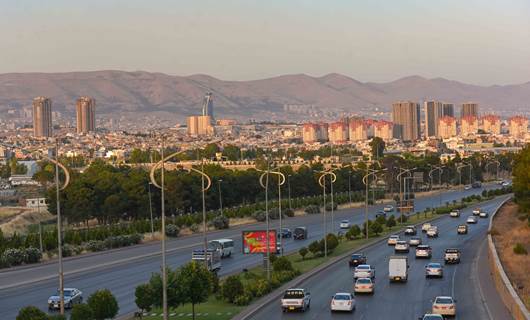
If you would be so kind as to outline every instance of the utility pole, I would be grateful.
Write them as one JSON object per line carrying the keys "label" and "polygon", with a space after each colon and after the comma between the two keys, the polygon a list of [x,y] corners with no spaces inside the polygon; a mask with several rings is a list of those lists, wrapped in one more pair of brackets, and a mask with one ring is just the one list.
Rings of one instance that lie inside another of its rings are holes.
{"label": "utility pole", "polygon": [[[205,184],[205,179],[204,174],[201,174],[201,187],[202,203],[202,207],[203,229],[203,238],[204,256],[204,260],[206,269],[208,269],[208,258],[207,251],[208,247],[207,242],[207,229],[206,214],[205,193],[206,189]],[[201,172],[205,173],[204,172],[204,158],[202,158],[201,163]],[[213,260],[213,255],[212,258]]]}
{"label": "utility pole", "polygon": [[324,174],[323,176],[322,175],[323,179],[324,180],[322,185],[323,187],[323,201],[324,211],[323,216],[324,222],[323,220],[324,230],[324,249],[325,257],[327,257],[327,216],[326,211],[327,213],[326,206],[326,179]]}
{"label": "utility pole", "polygon": [[222,197],[221,182],[224,180],[219,179],[218,182],[219,199],[219,204],[221,217],[222,215],[223,217],[223,210],[222,201]]}
{"label": "utility pole", "polygon": [[165,220],[165,170],[164,140],[166,138],[162,135],[161,150],[161,156],[162,160],[161,169],[161,233],[162,267],[162,283],[163,313],[163,320],[168,320],[167,290],[167,283],[166,260],[166,243]]}
{"label": "utility pole", "polygon": [[266,238],[267,252],[266,271],[267,279],[270,283],[270,235],[269,237],[270,229],[269,213],[268,202],[268,194],[269,176],[270,166],[269,159],[267,159],[267,170],[266,174],[265,191],[265,195],[266,217]]}
{"label": "utility pole", "polygon": [[64,275],[63,268],[62,245],[62,226],[60,202],[59,172],[59,139],[57,136],[56,141],[55,168],[56,197],[57,214],[58,250],[59,277],[59,285],[60,307],[60,314],[64,315],[65,308],[64,301]]}
{"label": "utility pole", "polygon": [[290,179],[291,175],[289,175],[287,176],[288,190],[288,197],[289,209],[292,210],[291,198],[291,194]]}
{"label": "utility pole", "polygon": [[148,195],[149,201],[150,215],[151,233],[151,238],[154,239],[154,226],[153,217],[152,204],[151,187],[152,183],[150,181],[148,184]]}

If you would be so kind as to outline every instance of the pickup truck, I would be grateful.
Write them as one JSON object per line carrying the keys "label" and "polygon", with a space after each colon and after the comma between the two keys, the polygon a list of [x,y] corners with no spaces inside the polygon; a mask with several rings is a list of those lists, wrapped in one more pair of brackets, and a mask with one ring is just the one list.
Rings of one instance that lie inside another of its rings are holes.
{"label": "pickup truck", "polygon": [[281,298],[281,303],[282,311],[284,312],[298,310],[304,311],[310,307],[311,296],[309,292],[305,291],[305,289],[296,288],[292,288],[285,291],[282,300]]}
{"label": "pickup truck", "polygon": [[208,249],[205,256],[204,250],[200,249],[196,250],[193,250],[192,255],[192,260],[200,263],[204,263],[205,257],[206,257],[206,262],[208,270],[214,272],[218,272],[221,268],[221,257],[220,252],[214,249]]}
{"label": "pickup truck", "polygon": [[444,259],[444,260],[446,264],[453,263],[459,263],[460,261],[460,253],[459,249],[453,248],[449,248],[445,250]]}

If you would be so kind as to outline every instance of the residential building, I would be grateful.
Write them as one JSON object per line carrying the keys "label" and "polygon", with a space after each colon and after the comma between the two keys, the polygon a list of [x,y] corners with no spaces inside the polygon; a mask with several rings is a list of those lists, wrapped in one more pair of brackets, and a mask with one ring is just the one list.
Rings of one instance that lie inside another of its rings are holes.
{"label": "residential building", "polygon": [[404,141],[417,141],[420,137],[420,105],[417,103],[409,101],[404,102],[397,102],[392,105],[393,109],[393,112],[392,116],[394,125],[394,129],[395,137]]}
{"label": "residential building", "polygon": [[354,118],[350,119],[348,127],[349,127],[349,140],[351,141],[355,141],[366,140],[368,135],[367,132],[367,123],[363,120],[365,119],[357,118]]}
{"label": "residential building", "polygon": [[437,137],[441,139],[446,139],[457,136],[457,127],[456,120],[454,117],[448,116],[444,116],[438,119],[438,132]]}
{"label": "residential building", "polygon": [[380,121],[373,121],[374,137],[378,137],[386,141],[391,140],[393,137],[393,123],[388,121],[382,120],[378,120]]}
{"label": "residential building", "polygon": [[77,99],[76,106],[77,133],[79,134],[82,133],[95,132],[95,106],[96,102],[94,98],[84,96]]}
{"label": "residential building", "polygon": [[192,136],[196,136],[213,135],[214,133],[214,128],[211,123],[212,123],[211,116],[204,116],[191,116],[187,118],[188,134]]}
{"label": "residential building", "polygon": [[444,114],[444,106],[442,102],[436,101],[424,101],[425,123],[425,137],[434,137],[438,136],[438,126],[439,120]]}
{"label": "residential building", "polygon": [[328,141],[328,125],[325,123],[306,123],[303,125],[302,134],[303,142],[308,143],[323,142]]}
{"label": "residential building", "polygon": [[218,119],[217,121],[216,119],[216,124],[220,126],[227,126],[236,125],[237,123],[237,121],[233,119]]}
{"label": "residential building", "polygon": [[461,136],[464,137],[471,135],[475,135],[478,131],[478,120],[476,116],[466,116],[461,119]]}
{"label": "residential building", "polygon": [[515,117],[512,117],[508,120],[509,124],[509,132],[512,137],[518,139],[523,139],[528,133],[528,126],[529,122],[527,117],[521,116],[513,116]]}
{"label": "residential building", "polygon": [[501,132],[501,121],[499,116],[489,114],[491,115],[486,115],[482,117],[482,121],[483,131],[487,133],[492,134],[499,135]]}
{"label": "residential building", "polygon": [[455,117],[454,108],[454,104],[450,103],[443,103],[443,116],[446,116]]}
{"label": "residential building", "polygon": [[467,116],[473,116],[478,118],[479,114],[479,111],[478,104],[473,102],[462,103],[461,116],[461,118],[463,118]]}
{"label": "residential building", "polygon": [[349,140],[349,131],[347,122],[343,121],[337,121],[339,122],[334,122],[329,125],[328,135],[329,137],[329,141],[333,143],[341,143],[345,142]]}
{"label": "residential building", "polygon": [[33,99],[33,132],[35,137],[52,137],[52,102],[49,98],[40,96]]}

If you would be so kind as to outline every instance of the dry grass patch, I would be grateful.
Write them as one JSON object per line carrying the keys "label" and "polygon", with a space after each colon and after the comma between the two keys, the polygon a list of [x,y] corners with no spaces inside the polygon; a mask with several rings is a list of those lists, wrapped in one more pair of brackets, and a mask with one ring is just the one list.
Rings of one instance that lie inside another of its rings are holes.
{"label": "dry grass patch", "polygon": [[0,215],[0,227],[4,234],[10,235],[15,232],[20,233],[26,233],[28,226],[44,221],[48,220],[53,217],[53,216],[44,209],[40,209],[40,214],[37,209],[32,208],[18,207],[9,207],[5,208],[1,208]]}
{"label": "dry grass patch", "polygon": [[514,202],[509,202],[503,206],[495,217],[494,222],[494,227],[495,233],[492,232],[494,242],[500,257],[501,262],[512,284],[527,307],[530,309],[530,254],[524,255],[514,253],[514,247],[519,243],[530,253],[530,228],[526,222],[518,219],[518,207]]}

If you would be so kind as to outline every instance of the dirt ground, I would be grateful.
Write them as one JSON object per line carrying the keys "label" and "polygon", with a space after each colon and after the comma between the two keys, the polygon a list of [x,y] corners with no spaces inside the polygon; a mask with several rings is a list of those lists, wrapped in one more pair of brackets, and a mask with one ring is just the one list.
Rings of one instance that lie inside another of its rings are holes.
{"label": "dirt ground", "polygon": [[[494,219],[492,233],[495,245],[500,257],[501,262],[511,282],[528,309],[530,309],[530,229],[526,220],[522,221],[518,219],[518,207],[514,202],[509,202],[501,208],[501,209]],[[521,243],[529,253],[528,255],[520,255],[514,254],[513,249],[517,243]]]}
{"label": "dirt ground", "polygon": [[40,221],[48,220],[53,216],[45,210],[41,209],[39,214],[37,209],[21,207],[0,207],[0,228],[4,234],[9,235],[13,234],[15,231],[19,233],[24,233],[29,225],[37,223]]}

